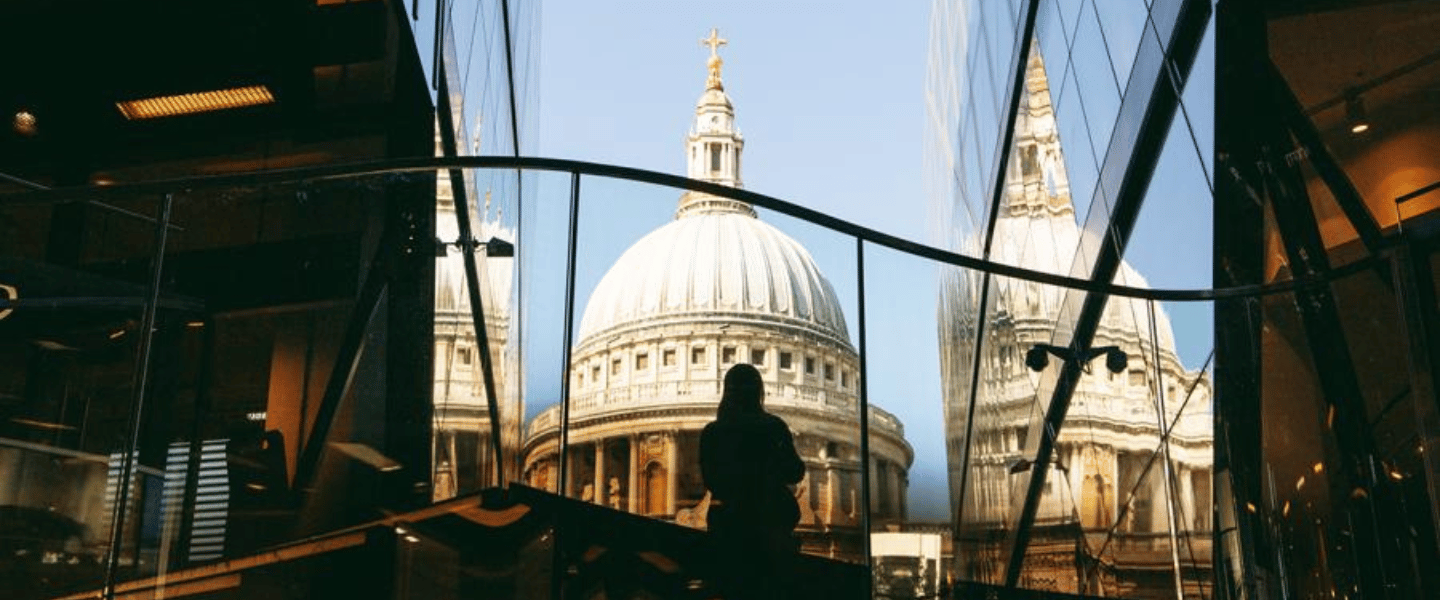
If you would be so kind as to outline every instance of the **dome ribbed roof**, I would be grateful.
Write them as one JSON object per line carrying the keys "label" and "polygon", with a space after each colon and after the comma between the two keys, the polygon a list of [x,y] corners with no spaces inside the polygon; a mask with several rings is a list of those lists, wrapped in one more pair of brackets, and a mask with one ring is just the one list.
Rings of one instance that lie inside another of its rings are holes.
{"label": "dome ribbed roof", "polygon": [[638,241],[622,255],[597,285],[585,309],[578,336],[582,344],[597,335],[622,332],[633,325],[653,324],[657,321],[701,321],[712,324],[728,319],[752,319],[787,324],[849,344],[848,334],[840,305],[828,280],[822,275],[807,250],[793,239],[746,211],[721,208],[688,212]]}

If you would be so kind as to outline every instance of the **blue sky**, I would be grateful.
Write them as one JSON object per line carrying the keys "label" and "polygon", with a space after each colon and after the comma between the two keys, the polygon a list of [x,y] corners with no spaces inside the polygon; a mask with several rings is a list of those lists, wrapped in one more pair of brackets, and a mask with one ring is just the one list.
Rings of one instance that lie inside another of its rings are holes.
{"label": "blue sky", "polygon": [[[714,26],[730,44],[722,49],[725,87],[735,105],[737,125],[745,136],[745,187],[910,239],[929,242],[928,201],[922,194],[923,98],[930,7],[928,2],[867,3],[743,1],[709,2],[545,0],[541,14],[538,154],[684,174],[683,139],[704,86],[707,51],[698,42]],[[870,401],[900,416],[917,457],[910,474],[912,519],[940,520],[948,511],[936,341],[934,266],[883,249],[866,255]],[[1156,287],[1204,287],[1209,281],[1208,190],[1196,189],[1193,148],[1189,160],[1162,160],[1156,182],[1178,190],[1143,211],[1129,259]],[[673,189],[585,178],[576,285],[577,324],[587,296],[607,268],[632,242],[670,219],[678,196]],[[561,323],[547,316],[562,313],[564,255],[554,251],[536,259],[527,316],[527,413],[559,398]],[[761,216],[807,246],[845,304],[852,340],[858,344],[854,241],[775,215]],[[567,176],[541,175],[533,235],[552,248],[564,248],[564,210],[570,188]],[[1194,368],[1203,362],[1210,345],[1209,308],[1169,305],[1184,362]]]}

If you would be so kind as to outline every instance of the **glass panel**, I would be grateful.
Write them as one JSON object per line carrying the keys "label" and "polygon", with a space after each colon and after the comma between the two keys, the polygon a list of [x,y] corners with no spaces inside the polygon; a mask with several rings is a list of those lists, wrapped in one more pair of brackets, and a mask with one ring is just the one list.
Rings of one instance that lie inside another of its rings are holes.
{"label": "glass panel", "polygon": [[1215,94],[1216,75],[1215,64],[1216,57],[1215,42],[1216,33],[1215,19],[1213,15],[1210,19],[1182,95],[1182,116],[1188,121],[1195,144],[1198,157],[1205,166],[1204,171],[1213,181],[1213,175]]}
{"label": "glass panel", "polygon": [[[1327,436],[1324,426],[1326,411],[1320,384],[1314,373],[1305,330],[1293,309],[1295,298],[1286,294],[1266,298],[1265,305],[1276,310],[1267,331],[1263,336],[1262,360],[1265,367],[1262,419],[1273,426],[1262,428],[1265,461],[1264,474],[1266,489],[1263,505],[1256,508],[1265,516],[1281,525],[1283,532],[1276,541],[1294,550],[1280,554],[1281,568],[1289,574],[1297,592],[1348,587],[1355,577],[1342,546],[1326,541],[1342,527],[1331,516],[1335,500],[1326,490],[1331,488]],[[1288,418],[1295,415],[1306,415],[1303,419]]]}
{"label": "glass panel", "polygon": [[[1056,108],[1056,125],[1060,150],[1060,163],[1064,166],[1070,193],[1072,211],[1077,218],[1082,210],[1088,210],[1099,192],[1099,166],[1096,161],[1096,154],[1088,142],[1090,134],[1086,128],[1080,99],[1075,82],[1075,73],[1071,71],[1064,74],[1070,91]],[[1087,266],[1092,255],[1090,248],[1082,246],[1082,239],[1067,240],[1066,249],[1073,249]],[[1072,265],[1062,260],[1057,266],[1056,272],[1070,273]],[[1089,275],[1083,272],[1081,276]]]}
{"label": "glass panel", "polygon": [[[527,173],[526,188],[535,192],[525,199],[521,212],[519,255],[521,262],[519,320],[522,333],[523,418],[524,422],[521,449],[515,460],[521,467],[521,482],[533,488],[554,493],[559,493],[559,429],[563,380],[568,369],[564,359],[566,310],[567,261],[569,257],[570,204],[572,180],[570,173]],[[576,286],[574,303],[577,314],[583,309],[587,291]],[[595,235],[583,222],[577,229],[577,236]],[[584,384],[596,380],[586,370]],[[579,392],[572,381],[572,398]],[[549,457],[542,460],[531,457]]]}
{"label": "glass panel", "polygon": [[[941,325],[941,350],[947,444],[952,495],[958,500],[955,548],[957,579],[1002,584],[1008,556],[1004,554],[1007,532],[1013,530],[1018,512],[1011,508],[1015,498],[1024,492],[1008,469],[1022,459],[1027,430],[1023,427],[1035,414],[1035,387],[1023,364],[1023,351],[1016,327],[1020,315],[1044,309],[1027,301],[1031,298],[1042,298],[1044,287],[1001,277],[987,277],[977,272],[951,270],[942,297],[945,320]],[[983,322],[965,318],[981,313],[981,296],[985,299]]]}
{"label": "glass panel", "polygon": [[1080,23],[1080,15],[1086,0],[1061,0],[1056,3],[1060,10],[1060,23],[1064,28],[1064,37],[1067,41],[1067,45],[1075,39],[1077,29]]}
{"label": "glass panel", "polygon": [[[1423,444],[1434,421],[1433,402],[1417,401],[1415,382],[1405,372],[1410,361],[1393,298],[1376,274],[1366,271],[1335,282],[1331,288],[1337,310],[1329,320],[1321,308],[1299,313],[1286,300],[1324,306],[1312,299],[1267,298],[1267,327],[1263,331],[1265,371],[1263,440],[1269,490],[1264,509],[1279,525],[1275,541],[1297,549],[1279,557],[1296,590],[1358,589],[1387,580],[1404,589],[1433,589],[1434,582],[1423,567],[1435,557],[1433,518]],[[1408,531],[1412,541],[1403,545],[1390,542],[1392,531]],[[1335,392],[1348,385],[1360,390],[1360,399]],[[1356,462],[1372,465],[1373,476],[1351,468]],[[1325,351],[1324,347],[1343,347],[1345,352]]]}
{"label": "glass panel", "polygon": [[[436,237],[445,252],[437,256],[435,268],[434,403],[432,459],[433,501],[440,501],[459,495],[467,495],[496,484],[496,462],[485,378],[486,352],[490,361],[490,375],[500,416],[502,454],[499,463],[506,481],[519,478],[517,454],[522,440],[521,424],[524,410],[520,386],[521,321],[519,317],[519,273],[515,267],[521,200],[518,195],[522,173],[505,170],[481,170],[467,173],[463,180],[478,184],[461,195],[453,192],[454,171],[444,171],[439,174]],[[463,198],[467,203],[471,230],[479,245],[473,249],[487,345],[480,344],[476,332],[464,257],[467,250],[462,242],[455,202]]]}
{"label": "glass panel", "polygon": [[876,596],[921,597],[938,594],[942,585],[956,577],[952,539],[954,510],[951,504],[946,449],[946,422],[940,377],[941,359],[939,344],[925,343],[940,332],[936,309],[938,264],[866,244],[865,263],[866,389],[871,411],[869,423],[871,540]]}
{"label": "glass panel", "polygon": [[1080,17],[1080,21],[1071,51],[1071,68],[1075,73],[1075,80],[1080,97],[1080,115],[1071,114],[1063,118],[1079,117],[1085,121],[1088,132],[1086,140],[1098,155],[1100,149],[1107,147],[1120,105],[1120,91],[1116,84],[1115,76],[1091,2],[1086,2]]}
{"label": "glass panel", "polygon": [[[0,216],[0,294],[19,303],[0,310],[0,413],[0,498],[6,590],[39,597],[98,587],[112,558],[121,580],[153,574],[159,561],[164,448],[131,439],[137,368],[142,351],[144,307],[148,299],[156,246],[154,219],[160,215],[160,198],[109,195],[86,202],[46,205],[4,204]],[[163,339],[185,331],[184,322],[197,311],[194,300],[167,287],[161,294],[151,353],[160,364],[170,354]],[[167,383],[148,376],[146,389],[167,389]],[[123,491],[123,511],[114,510]],[[141,428],[142,436],[154,433],[153,428]]]}
{"label": "glass panel", "polygon": [[1032,56],[1027,72],[1025,92],[1015,132],[1014,145],[1007,171],[1004,205],[995,225],[995,235],[990,252],[990,260],[1053,273],[1063,273],[1068,270],[1074,249],[1080,245],[1079,230],[1075,223],[1073,196],[1077,185],[1087,190],[1094,180],[1092,156],[1084,142],[1072,142],[1071,133],[1084,140],[1084,128],[1066,129],[1065,125],[1079,122],[1059,119],[1059,132],[1046,72],[1052,66]]}
{"label": "glass panel", "polygon": [[1174,559],[1180,564],[1181,584],[1186,597],[1208,598],[1214,595],[1214,569],[1212,548],[1215,529],[1213,521],[1214,455],[1214,400],[1213,306],[1206,302],[1178,303],[1149,302],[1159,351],[1158,360],[1152,360],[1151,379],[1153,394],[1162,399],[1166,425],[1170,432],[1170,496],[1176,530]]}
{"label": "glass panel", "polygon": [[1185,120],[1178,115],[1172,123],[1126,249],[1126,257],[1139,273],[1145,273],[1145,278],[1133,277],[1126,285],[1147,286],[1175,289],[1203,289],[1211,287],[1213,199]]}
{"label": "glass panel", "polygon": [[[586,176],[580,180],[581,199],[575,256],[574,307],[571,344],[568,448],[560,447],[561,405],[543,406],[553,399],[561,401],[558,377],[543,377],[560,351],[536,362],[531,389],[536,415],[528,426],[524,468],[533,485],[584,501],[672,520],[681,502],[691,502],[676,479],[684,460],[696,460],[688,437],[634,426],[613,430],[601,426],[601,414],[639,412],[658,406],[679,395],[680,374],[666,374],[650,367],[638,368],[636,358],[638,352],[658,352],[658,339],[625,337],[623,331],[661,310],[660,291],[666,282],[665,261],[676,252],[657,248],[653,254],[632,245],[673,219],[676,193],[670,189]],[[545,196],[556,201],[549,211],[568,206],[569,188],[558,178],[550,182]],[[544,332],[542,325],[531,329],[537,348],[563,331]],[[564,280],[549,288],[558,292],[555,309],[563,314]],[[563,231],[545,236],[555,241],[561,253],[565,247]],[[565,460],[566,481],[559,481],[561,460]],[[564,274],[562,253],[556,266]],[[544,389],[554,396],[533,396]]]}
{"label": "glass panel", "polygon": [[[570,412],[565,491],[570,497],[695,528],[707,529],[714,514],[741,500],[715,497],[704,476],[707,468],[701,453],[702,430],[715,419],[726,374],[740,362],[755,366],[765,385],[766,409],[786,422],[804,469],[793,482],[799,517],[796,535],[802,551],[839,560],[863,561],[861,475],[858,426],[859,359],[852,341],[856,304],[854,241],[814,226],[719,197],[589,176],[582,181],[581,231],[577,253],[575,330],[570,372]],[[560,448],[542,440],[558,435],[558,406],[543,410],[530,422],[525,461],[528,474],[549,460],[558,465]]]}
{"label": "glass panel", "polygon": [[1148,8],[1141,0],[1097,1],[1092,1],[1105,43],[1105,49],[1113,68],[1118,86],[1128,80],[1129,73],[1148,15]]}
{"label": "glass panel", "polygon": [[1054,2],[1041,2],[1037,16],[1035,36],[1038,48],[1046,67],[1046,76],[1053,75],[1055,83],[1049,91],[1054,103],[1061,103],[1065,97],[1067,78],[1063,78],[1064,70],[1068,65],[1070,54],[1070,43],[1060,15],[1060,5]]}
{"label": "glass panel", "polygon": [[[802,552],[848,562],[865,563],[864,543],[867,500],[863,493],[865,458],[860,451],[859,395],[861,390],[859,344],[859,282],[855,239],[761,208],[758,219],[782,236],[774,244],[776,249],[784,248],[788,237],[798,249],[782,252],[791,256],[781,261],[770,250],[769,266],[772,309],[795,316],[784,327],[777,322],[753,333],[749,348],[768,347],[776,351],[793,350],[799,360],[793,372],[786,372],[773,362],[759,367],[767,382],[766,409],[783,418],[794,433],[799,454],[805,465],[805,474],[794,490],[801,517],[795,532]],[[872,394],[871,431],[888,433],[889,446],[871,446],[870,467],[874,469],[880,457],[899,463],[904,453],[905,425],[886,413],[887,400]],[[745,261],[747,273],[753,273],[753,257]],[[811,372],[807,361],[813,357],[816,368]],[[795,275],[785,276],[779,271],[781,266]],[[757,290],[758,279],[746,289]],[[814,269],[812,276],[799,274]],[[770,377],[779,385],[769,385]]]}

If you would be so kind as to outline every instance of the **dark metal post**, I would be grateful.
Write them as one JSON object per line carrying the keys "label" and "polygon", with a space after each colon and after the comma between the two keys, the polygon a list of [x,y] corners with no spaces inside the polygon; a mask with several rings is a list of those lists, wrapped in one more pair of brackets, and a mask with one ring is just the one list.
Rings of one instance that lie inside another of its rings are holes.
{"label": "dark metal post", "polygon": [[[1176,600],[1185,600],[1183,575],[1179,555],[1179,544],[1177,532],[1178,521],[1176,513],[1177,491],[1173,474],[1173,464],[1171,456],[1170,428],[1165,407],[1165,386],[1160,373],[1152,373],[1155,383],[1157,422],[1159,426],[1162,470],[1167,493],[1167,518]],[[1158,370],[1160,365],[1159,343],[1156,323],[1154,301],[1146,301],[1151,347],[1151,368]]]}
{"label": "dark metal post", "polygon": [[161,278],[163,270],[173,198],[171,193],[163,195],[155,228],[150,281],[147,300],[143,310],[140,336],[135,369],[132,381],[132,398],[121,460],[121,468],[117,482],[117,500],[111,515],[110,547],[107,556],[103,594],[107,600],[115,597],[115,585],[124,529],[125,507],[129,500],[130,481],[138,458],[138,446],[144,401],[147,391],[147,381]]}
{"label": "dark metal post", "polygon": [[578,172],[572,172],[567,249],[565,304],[563,328],[562,366],[559,455],[559,479],[556,490],[562,496],[567,496],[568,472],[568,441],[570,410],[570,363],[572,356],[572,329],[574,306],[574,294],[576,253],[580,186],[580,176]]}
{"label": "dark metal post", "polygon": [[865,553],[865,563],[867,567],[867,579],[873,591],[874,566],[871,548],[871,456],[869,442],[869,419],[867,353],[867,328],[864,249],[864,240],[856,237],[856,248],[858,313],[859,371],[860,384],[859,391],[859,411],[860,443],[863,508],[861,522],[862,547]]}
{"label": "dark metal post", "polygon": [[[572,356],[572,326],[574,314],[575,270],[577,243],[580,184],[580,173],[572,170],[567,242],[566,285],[563,330],[558,465],[557,493],[563,497],[568,495],[567,485],[569,474],[569,452],[568,443],[570,412],[570,363]],[[565,549],[561,542],[562,528],[557,527],[553,530],[551,597],[557,600],[564,597],[564,586],[567,575]]]}

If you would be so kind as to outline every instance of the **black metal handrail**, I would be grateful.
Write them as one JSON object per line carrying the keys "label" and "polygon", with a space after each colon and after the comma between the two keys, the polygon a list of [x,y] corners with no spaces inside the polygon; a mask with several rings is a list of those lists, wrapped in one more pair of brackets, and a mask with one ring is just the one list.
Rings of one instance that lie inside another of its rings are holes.
{"label": "black metal handrail", "polygon": [[[1097,293],[1155,301],[1209,301],[1258,297],[1329,285],[1331,281],[1372,268],[1384,256],[1371,256],[1332,270],[1325,276],[1306,276],[1278,282],[1205,289],[1159,289],[1134,287],[1024,268],[957,253],[891,235],[799,205],[759,193],[675,175],[624,166],[556,158],[504,156],[465,156],[457,157],[421,157],[367,161],[96,186],[81,186],[19,192],[0,197],[0,206],[24,204],[52,204],[117,197],[233,187],[301,183],[379,175],[398,174],[450,169],[513,169],[547,171],[615,178],[682,189],[739,200],[900,252],[990,274]],[[187,200],[178,194],[174,200],[180,204]]]}

